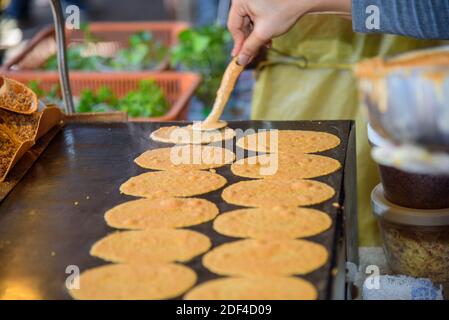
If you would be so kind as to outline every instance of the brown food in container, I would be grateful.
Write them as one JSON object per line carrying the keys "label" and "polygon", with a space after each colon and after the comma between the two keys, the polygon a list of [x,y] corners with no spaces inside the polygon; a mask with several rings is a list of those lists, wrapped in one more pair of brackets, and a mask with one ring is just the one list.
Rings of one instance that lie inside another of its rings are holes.
{"label": "brown food in container", "polygon": [[[416,173],[404,171],[391,166],[383,165],[378,163],[378,166],[385,197],[389,201],[397,205],[409,208],[420,209],[442,209],[449,208],[449,175],[442,175],[422,173]],[[370,144],[375,147],[383,147],[386,142],[380,138],[369,127],[368,132],[368,136]]]}
{"label": "brown food in container", "polygon": [[421,209],[440,209],[449,208],[449,175],[437,175],[412,173],[400,170],[393,167],[379,165],[379,169],[384,191],[385,198],[390,201],[398,205],[410,208]]}
{"label": "brown food in container", "polygon": [[420,210],[401,207],[394,204],[385,199],[382,186],[378,185],[373,191],[372,196],[373,211],[379,222],[384,243],[384,249],[389,265],[394,272],[403,275],[407,275],[419,278],[429,278],[435,282],[440,284],[449,282],[449,209],[441,210]]}

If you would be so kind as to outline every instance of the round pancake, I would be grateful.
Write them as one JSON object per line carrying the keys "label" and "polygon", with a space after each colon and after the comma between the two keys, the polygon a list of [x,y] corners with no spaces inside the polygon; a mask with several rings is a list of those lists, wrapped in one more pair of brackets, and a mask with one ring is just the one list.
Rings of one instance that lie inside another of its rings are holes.
{"label": "round pancake", "polygon": [[227,236],[241,238],[266,239],[293,239],[297,238],[308,237],[322,233],[330,227],[332,223],[331,218],[325,213],[314,209],[285,207],[275,207],[273,208],[241,209],[219,215],[214,221],[213,228],[219,233]]}
{"label": "round pancake", "polygon": [[261,179],[263,180],[244,181],[231,185],[224,189],[222,193],[222,197],[226,202],[240,206],[253,207],[275,207],[280,205],[285,206],[306,206],[320,203],[332,198],[335,192],[331,187],[321,182],[309,180],[295,179],[286,179],[282,180],[272,179]]}
{"label": "round pancake", "polygon": [[283,153],[279,154],[275,154],[261,155],[239,160],[231,165],[231,171],[238,176],[250,178],[270,178],[281,179],[300,178],[307,179],[327,175],[336,171],[341,167],[339,161],[328,157],[316,155],[304,154],[300,153],[290,154]]}
{"label": "round pancake", "polygon": [[302,274],[306,274],[319,268],[325,264],[328,258],[328,254],[325,248],[321,245],[305,240],[254,240],[242,240],[221,245],[204,255],[203,260],[203,265],[212,272],[221,275],[252,277],[275,276]]}
{"label": "round pancake", "polygon": [[203,199],[189,198],[170,198],[166,199],[158,199],[156,200],[142,199],[126,202],[115,207],[107,211],[105,215],[105,219],[108,225],[114,228],[133,229],[170,228],[178,228],[196,225],[212,220],[218,215],[219,211],[215,204],[209,201]]}
{"label": "round pancake", "polygon": [[189,291],[184,297],[185,300],[315,300],[318,296],[317,291],[313,285],[307,281],[299,278],[289,277],[262,277],[260,278],[224,278],[203,283]]}
{"label": "round pancake", "polygon": [[220,141],[232,139],[235,135],[234,129],[227,128],[216,130],[207,131],[193,130],[191,125],[183,127],[176,126],[162,127],[155,131],[151,133],[150,138],[155,141],[166,143],[181,144],[207,144]]}
{"label": "round pancake", "polygon": [[[340,143],[340,139],[335,135],[324,132],[312,131],[290,130],[268,130],[248,135],[237,140],[237,146],[250,151],[265,152],[274,153],[278,152],[283,153],[313,153],[320,152],[337,147]],[[277,147],[271,145],[271,139],[276,137],[275,132],[277,131]]]}
{"label": "round pancake", "polygon": [[124,194],[151,199],[159,199],[173,197],[187,197],[207,193],[219,189],[227,183],[225,178],[217,174],[205,171],[177,170],[175,171],[162,171],[145,173],[131,178],[121,185],[120,190]]}
{"label": "round pancake", "polygon": [[165,299],[177,297],[186,291],[194,285],[196,281],[196,274],[191,269],[181,265],[173,264],[128,265],[126,264],[111,264],[87,270],[82,273],[79,279],[80,286],[79,289],[71,289],[69,292],[73,298],[80,300],[142,300]]}
{"label": "round pancake", "polygon": [[207,251],[212,246],[209,238],[202,234],[194,231],[188,230],[154,229],[148,229],[141,231],[136,231],[116,232],[109,235],[95,243],[90,250],[90,254],[111,262],[130,263],[155,263],[181,261],[179,262],[187,261],[200,254]]}
{"label": "round pancake", "polygon": [[150,150],[145,152],[137,158],[135,159],[135,163],[142,167],[147,169],[164,170],[189,169],[204,169],[217,168],[233,162],[235,158],[235,156],[233,152],[227,149],[212,146],[192,145],[186,145],[182,146],[177,146],[170,148],[165,148]]}

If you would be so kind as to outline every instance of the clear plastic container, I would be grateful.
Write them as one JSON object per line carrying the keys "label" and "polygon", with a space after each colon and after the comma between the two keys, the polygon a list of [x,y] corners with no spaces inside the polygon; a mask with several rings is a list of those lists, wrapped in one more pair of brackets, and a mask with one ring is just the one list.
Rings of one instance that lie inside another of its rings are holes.
{"label": "clear plastic container", "polygon": [[449,208],[449,175],[436,175],[411,173],[388,166],[379,165],[379,170],[386,199],[396,204],[410,208],[423,209],[436,209]]}
{"label": "clear plastic container", "polygon": [[[449,174],[439,174],[410,172],[394,167],[391,159],[374,159],[378,164],[382,184],[384,191],[384,195],[387,200],[397,205],[417,209],[442,209],[449,208]],[[368,138],[371,146],[383,148],[391,144],[384,139],[368,125]]]}
{"label": "clear plastic container", "polygon": [[429,278],[436,283],[449,283],[449,209],[439,210],[423,210],[411,209],[395,205],[384,198],[382,185],[378,185],[373,191],[372,196],[373,211],[379,222],[384,244],[384,250],[389,264],[394,273],[403,275],[407,275],[419,278]]}

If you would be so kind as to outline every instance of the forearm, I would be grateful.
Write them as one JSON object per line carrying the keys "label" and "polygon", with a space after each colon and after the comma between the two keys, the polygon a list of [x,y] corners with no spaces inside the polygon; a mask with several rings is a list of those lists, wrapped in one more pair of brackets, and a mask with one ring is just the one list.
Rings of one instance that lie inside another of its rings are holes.
{"label": "forearm", "polygon": [[308,13],[331,12],[335,12],[346,13],[350,14],[351,10],[352,0],[309,0],[312,1],[310,9]]}
{"label": "forearm", "polygon": [[[370,33],[387,33],[404,35],[424,39],[449,39],[449,0],[352,0],[352,10],[353,28],[355,32]],[[375,18],[371,15],[377,14],[368,7],[373,5],[378,8],[378,24],[375,23]]]}

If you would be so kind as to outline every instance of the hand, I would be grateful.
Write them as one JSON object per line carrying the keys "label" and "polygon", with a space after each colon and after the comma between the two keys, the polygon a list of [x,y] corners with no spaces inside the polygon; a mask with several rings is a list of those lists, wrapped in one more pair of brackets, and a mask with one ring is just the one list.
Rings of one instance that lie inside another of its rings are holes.
{"label": "hand", "polygon": [[332,11],[351,12],[351,0],[233,0],[229,15],[228,26],[234,40],[234,48],[232,52],[233,57],[239,55],[238,63],[241,65],[247,65],[254,57],[262,46],[269,44],[273,38],[281,35],[285,33],[296,23],[299,18],[308,13],[315,12]]}

